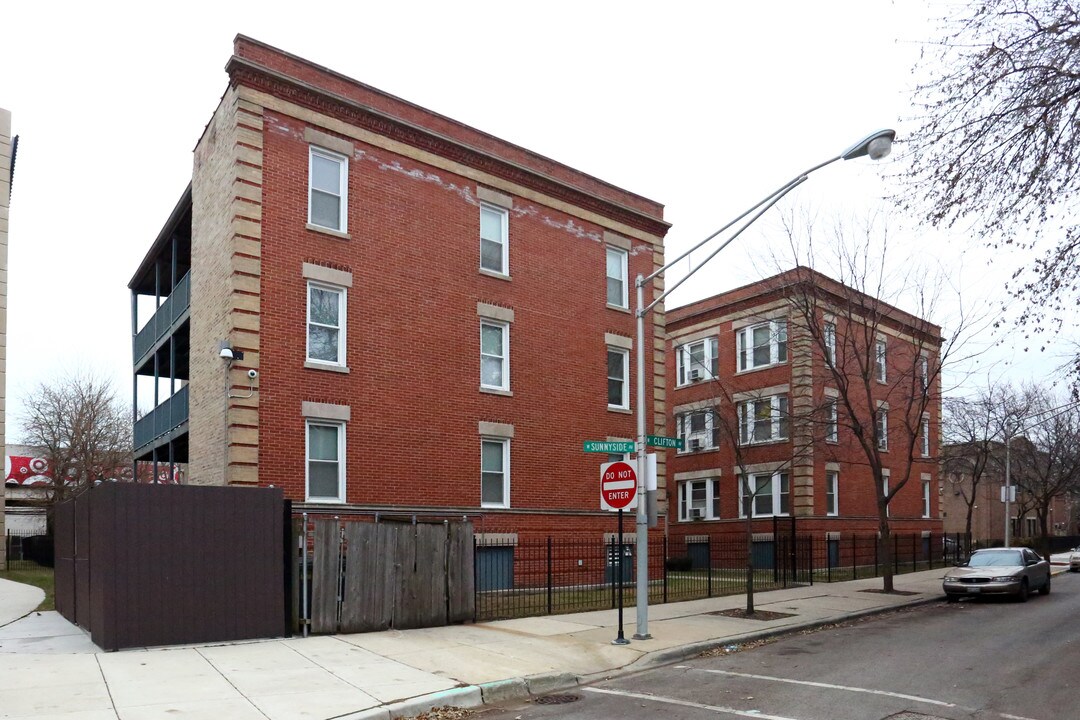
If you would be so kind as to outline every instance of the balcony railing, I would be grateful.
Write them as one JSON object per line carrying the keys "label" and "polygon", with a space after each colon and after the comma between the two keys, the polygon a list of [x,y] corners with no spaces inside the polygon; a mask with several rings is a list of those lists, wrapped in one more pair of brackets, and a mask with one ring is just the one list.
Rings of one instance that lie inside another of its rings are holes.
{"label": "balcony railing", "polygon": [[190,272],[184,275],[177,283],[171,294],[157,309],[155,313],[142,329],[136,335],[134,341],[134,357],[136,364],[153,348],[157,341],[166,335],[177,321],[190,306]]}
{"label": "balcony railing", "polygon": [[187,384],[136,422],[134,428],[134,448],[138,450],[151,443],[158,438],[164,436],[187,422],[189,410],[188,395],[188,386]]}

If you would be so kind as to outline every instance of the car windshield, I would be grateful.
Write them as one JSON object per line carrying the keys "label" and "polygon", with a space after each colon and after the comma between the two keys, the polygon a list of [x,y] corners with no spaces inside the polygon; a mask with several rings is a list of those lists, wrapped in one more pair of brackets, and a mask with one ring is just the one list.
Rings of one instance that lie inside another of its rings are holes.
{"label": "car windshield", "polygon": [[1020,551],[1000,550],[1002,551],[979,552],[972,555],[968,563],[970,567],[989,566],[1018,566],[1023,564]]}

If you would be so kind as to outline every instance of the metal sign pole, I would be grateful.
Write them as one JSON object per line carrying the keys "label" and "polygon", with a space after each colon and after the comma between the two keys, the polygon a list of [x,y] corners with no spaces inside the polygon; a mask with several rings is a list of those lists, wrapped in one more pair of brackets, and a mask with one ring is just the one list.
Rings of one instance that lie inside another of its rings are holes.
{"label": "metal sign pole", "polygon": [[618,509],[617,546],[617,561],[615,565],[616,575],[616,581],[618,584],[618,634],[616,639],[611,643],[617,645],[623,645],[631,643],[624,637],[624,631],[623,614],[624,602],[623,595],[624,591],[623,574],[624,545],[623,540],[623,520],[624,510]]}

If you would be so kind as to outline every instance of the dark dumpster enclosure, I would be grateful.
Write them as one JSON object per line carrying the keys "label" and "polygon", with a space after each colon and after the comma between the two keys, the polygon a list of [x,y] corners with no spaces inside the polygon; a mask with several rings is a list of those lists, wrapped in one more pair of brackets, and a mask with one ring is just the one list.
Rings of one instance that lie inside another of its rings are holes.
{"label": "dark dumpster enclosure", "polygon": [[107,483],[56,506],[56,608],[65,618],[89,631],[93,642],[104,650],[284,636],[288,634],[284,561],[288,507],[280,489]]}

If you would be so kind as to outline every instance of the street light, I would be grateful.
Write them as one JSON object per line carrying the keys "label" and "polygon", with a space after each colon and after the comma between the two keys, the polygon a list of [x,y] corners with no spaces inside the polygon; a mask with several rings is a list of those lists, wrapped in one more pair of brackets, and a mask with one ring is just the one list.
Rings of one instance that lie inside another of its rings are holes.
{"label": "street light", "polygon": [[[714,257],[789,192],[805,182],[810,174],[838,160],[849,160],[865,156],[877,161],[889,154],[896,131],[885,129],[867,136],[840,154],[805,171],[786,183],[730,222],[648,276],[638,275],[635,283],[637,291],[636,319],[637,351],[637,436],[636,451],[639,499],[646,495],[647,449],[645,397],[645,342],[644,319],[647,313]],[[688,273],[649,304],[644,304],[644,287],[667,269],[751,214],[748,221]],[[637,632],[632,636],[641,641],[652,638],[648,632],[648,543],[646,503],[639,501],[636,517],[637,577]]]}

